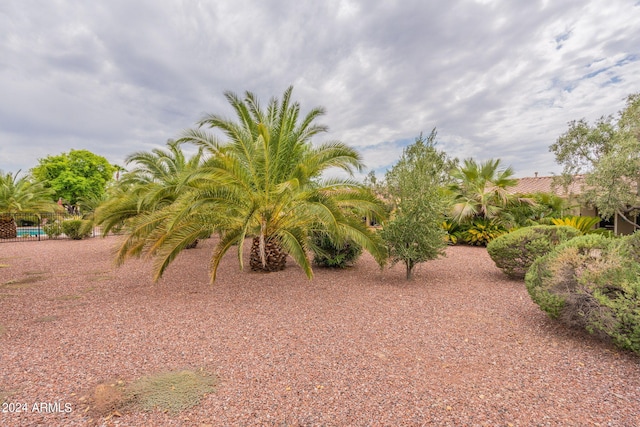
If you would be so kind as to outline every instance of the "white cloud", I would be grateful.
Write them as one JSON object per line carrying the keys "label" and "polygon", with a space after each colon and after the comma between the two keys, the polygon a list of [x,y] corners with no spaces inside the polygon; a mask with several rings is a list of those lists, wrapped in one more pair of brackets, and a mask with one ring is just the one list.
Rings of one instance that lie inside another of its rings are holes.
{"label": "white cloud", "polygon": [[265,103],[292,83],[304,110],[322,104],[328,111],[322,121],[331,127],[325,139],[339,139],[358,148],[371,169],[384,169],[396,161],[405,145],[422,132],[438,127],[440,147],[456,157],[501,158],[521,176],[558,170],[547,148],[566,128],[567,121],[616,113],[640,80],[640,47],[632,36],[640,31],[640,6],[621,0],[509,2],[505,0],[481,1],[461,0],[438,4],[415,0],[401,2],[350,0],[310,3],[289,0],[216,2],[166,0],[101,2],[10,0],[0,4],[0,158],[0,169],[11,171],[33,167],[38,157],[86,147],[118,164],[131,152],[161,145],[208,112],[230,114],[222,93],[254,91]]}

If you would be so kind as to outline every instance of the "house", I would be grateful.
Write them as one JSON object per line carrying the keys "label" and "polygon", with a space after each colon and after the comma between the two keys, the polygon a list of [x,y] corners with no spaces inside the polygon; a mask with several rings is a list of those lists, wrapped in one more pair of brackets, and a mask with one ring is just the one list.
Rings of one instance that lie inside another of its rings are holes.
{"label": "house", "polygon": [[[537,174],[533,177],[520,178],[515,186],[508,189],[510,194],[518,194],[552,193],[566,200],[571,214],[579,216],[599,216],[596,207],[585,205],[581,198],[585,181],[585,175],[576,175],[571,185],[565,187],[554,183],[554,176],[539,176]],[[602,220],[599,227],[609,229],[618,235],[625,235],[634,233],[634,227],[618,215],[608,220]],[[635,218],[636,224],[640,225],[640,215]]]}

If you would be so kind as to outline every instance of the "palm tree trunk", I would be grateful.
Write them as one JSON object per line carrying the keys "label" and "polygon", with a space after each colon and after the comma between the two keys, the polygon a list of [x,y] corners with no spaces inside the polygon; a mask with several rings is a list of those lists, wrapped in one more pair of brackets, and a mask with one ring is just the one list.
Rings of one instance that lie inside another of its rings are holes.
{"label": "palm tree trunk", "polygon": [[6,214],[4,215],[0,215],[0,239],[11,239],[17,237],[17,228],[16,223],[14,219],[11,215]]}
{"label": "palm tree trunk", "polygon": [[254,271],[261,271],[270,272],[283,270],[286,265],[286,258],[288,256],[276,238],[268,238],[264,239],[263,252],[261,250],[261,240],[260,236],[256,236],[253,240],[250,255],[250,268]]}

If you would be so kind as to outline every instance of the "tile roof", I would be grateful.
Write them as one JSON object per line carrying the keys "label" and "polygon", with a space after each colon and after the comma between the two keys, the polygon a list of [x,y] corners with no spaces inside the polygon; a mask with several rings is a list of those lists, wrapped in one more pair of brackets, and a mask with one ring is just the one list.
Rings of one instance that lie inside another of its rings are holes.
{"label": "tile roof", "polygon": [[516,186],[508,188],[508,192],[512,194],[528,194],[542,192],[555,194],[561,197],[581,195],[584,181],[584,175],[577,175],[571,185],[565,190],[562,185],[553,185],[554,176],[532,177],[519,178]]}

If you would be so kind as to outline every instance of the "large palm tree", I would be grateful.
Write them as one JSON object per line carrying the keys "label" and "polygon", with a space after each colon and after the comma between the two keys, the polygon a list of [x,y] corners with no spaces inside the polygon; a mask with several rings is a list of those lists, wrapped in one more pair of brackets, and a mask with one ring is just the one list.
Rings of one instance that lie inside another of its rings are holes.
{"label": "large palm tree", "polygon": [[453,183],[448,187],[453,198],[452,217],[457,223],[479,219],[492,220],[497,218],[505,207],[518,199],[507,191],[517,184],[517,179],[513,178],[514,172],[511,167],[501,169],[500,159],[491,159],[479,164],[474,159],[465,159],[462,165],[452,171]]}
{"label": "large palm tree", "polygon": [[18,178],[20,171],[14,174],[4,172],[0,170],[0,238],[4,239],[17,237],[17,229],[14,217],[14,214],[22,212],[34,213],[49,212],[55,212],[59,207],[52,199],[52,191],[44,187],[41,182],[33,181],[26,175]]}
{"label": "large palm tree", "polygon": [[[211,258],[211,279],[213,283],[221,259],[231,247],[237,246],[240,266],[245,238],[252,238],[250,265],[253,270],[273,271],[284,268],[287,253],[301,266],[309,278],[313,276],[307,252],[311,247],[311,234],[320,230],[329,234],[337,242],[350,239],[369,251],[382,264],[385,259],[384,247],[376,234],[368,229],[361,218],[367,215],[384,216],[383,206],[368,189],[351,179],[322,179],[321,174],[329,168],[338,168],[351,174],[363,168],[358,152],[340,142],[328,142],[314,147],[311,138],[326,131],[327,127],[314,123],[325,111],[317,107],[302,117],[299,104],[291,100],[292,87],[284,92],[281,100],[273,98],[264,109],[254,94],[249,92],[242,98],[231,92],[224,94],[237,116],[233,120],[217,115],[209,115],[199,122],[199,128],[186,131],[179,142],[194,144],[204,150],[208,158],[204,165],[191,175],[179,198],[166,208],[138,217],[131,232],[119,251],[119,260],[145,252],[156,257],[156,280],[190,239],[216,231],[221,235]],[[214,134],[202,128],[211,128]]]}

